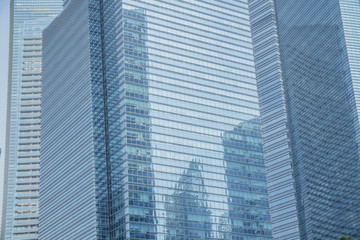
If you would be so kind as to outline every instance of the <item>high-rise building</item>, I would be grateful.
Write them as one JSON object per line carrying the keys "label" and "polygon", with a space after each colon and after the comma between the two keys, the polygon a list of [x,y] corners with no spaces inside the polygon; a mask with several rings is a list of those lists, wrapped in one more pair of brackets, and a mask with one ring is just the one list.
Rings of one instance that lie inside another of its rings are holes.
{"label": "high-rise building", "polygon": [[259,90],[264,142],[264,151],[266,162],[274,239],[334,239],[343,235],[360,237],[360,199],[359,110],[359,95],[360,1],[344,0],[330,0],[326,1],[312,0],[274,0],[263,1],[249,0],[254,44],[254,52]]}
{"label": "high-rise building", "polygon": [[46,26],[62,9],[62,0],[11,0],[10,5],[10,37],[9,62],[8,100],[5,160],[2,226],[2,234],[1,239],[37,239],[38,229],[39,174],[40,146],[40,122],[41,100],[41,79],[42,31]]}
{"label": "high-rise building", "polygon": [[260,118],[248,5],[247,1],[198,1],[72,0],[66,2],[65,10],[45,29],[43,36],[43,77],[41,155],[40,239],[162,239],[166,240],[195,239],[268,240],[272,237],[260,124]]}

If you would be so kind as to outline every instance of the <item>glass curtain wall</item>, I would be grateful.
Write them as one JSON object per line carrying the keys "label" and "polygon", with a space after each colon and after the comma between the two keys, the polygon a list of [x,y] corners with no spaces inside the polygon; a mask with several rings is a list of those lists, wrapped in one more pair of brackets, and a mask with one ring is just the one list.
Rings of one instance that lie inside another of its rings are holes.
{"label": "glass curtain wall", "polygon": [[7,124],[4,187],[2,226],[2,239],[37,239],[38,228],[39,172],[40,149],[41,83],[42,31],[47,25],[62,9],[62,0],[56,0],[43,1],[37,0],[12,0],[10,4],[10,32],[8,100]]}

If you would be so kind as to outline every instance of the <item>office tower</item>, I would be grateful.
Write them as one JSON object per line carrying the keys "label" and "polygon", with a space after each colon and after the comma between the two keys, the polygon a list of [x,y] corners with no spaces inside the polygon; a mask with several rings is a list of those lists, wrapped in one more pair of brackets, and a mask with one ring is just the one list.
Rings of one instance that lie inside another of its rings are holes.
{"label": "office tower", "polygon": [[2,225],[2,239],[37,239],[38,225],[39,176],[40,142],[41,80],[42,31],[50,20],[55,17],[62,8],[62,0],[49,0],[45,1],[35,0],[13,0],[10,4],[10,33],[9,66],[7,123],[5,158],[5,166]]}
{"label": "office tower", "polygon": [[43,89],[41,154],[40,239],[222,239],[263,240],[272,238],[260,125],[258,100],[248,6],[247,1],[139,1],[129,0],[117,1],[74,0],[67,1],[65,10],[44,30]]}
{"label": "office tower", "polygon": [[359,138],[358,96],[359,72],[358,64],[359,50],[359,1],[345,0],[341,1],[289,0],[261,1],[249,1],[250,7],[254,46],[254,51],[259,90],[264,142],[264,151],[266,162],[274,239],[335,239],[343,235],[359,237],[360,231]]}

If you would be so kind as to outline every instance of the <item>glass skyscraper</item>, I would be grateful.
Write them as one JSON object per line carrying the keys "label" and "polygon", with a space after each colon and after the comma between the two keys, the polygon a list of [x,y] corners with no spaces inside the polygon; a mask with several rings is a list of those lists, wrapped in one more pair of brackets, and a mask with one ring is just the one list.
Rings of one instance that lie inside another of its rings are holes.
{"label": "glass skyscraper", "polygon": [[360,189],[359,120],[359,52],[360,46],[359,1],[341,0],[320,1],[316,0],[288,0],[262,1],[252,0],[250,6],[256,68],[259,86],[264,143],[264,152],[266,161],[274,239],[334,239],[344,235],[360,238]]}
{"label": "glass skyscraper", "polygon": [[260,124],[260,118],[248,5],[247,1],[198,1],[68,0],[64,11],[45,29],[43,37],[43,90],[41,152],[40,239],[162,239],[166,240],[197,239],[272,240],[270,214]]}
{"label": "glass skyscraper", "polygon": [[5,166],[3,207],[1,239],[37,239],[38,235],[39,212],[39,186],[40,134],[41,88],[42,31],[62,9],[62,0],[12,0],[10,4],[10,34],[8,96],[7,125],[5,159]]}

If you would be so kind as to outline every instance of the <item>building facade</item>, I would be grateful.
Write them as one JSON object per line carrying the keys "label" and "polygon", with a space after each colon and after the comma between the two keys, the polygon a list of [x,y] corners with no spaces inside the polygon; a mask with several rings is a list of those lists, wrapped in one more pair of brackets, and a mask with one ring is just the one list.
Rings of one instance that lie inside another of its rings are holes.
{"label": "building facade", "polygon": [[358,84],[359,28],[359,1],[314,1],[290,0],[258,1],[250,1],[256,68],[259,85],[259,90],[264,139],[264,151],[268,173],[274,239],[333,239],[344,235],[358,238],[360,233],[360,214],[359,209],[360,189],[359,121],[358,110]]}
{"label": "building facade", "polygon": [[256,72],[261,110],[262,131],[269,195],[274,239],[280,239],[295,240],[300,239],[299,226],[294,185],[295,181],[293,176],[292,159],[288,126],[288,119],[286,110],[285,93],[283,82],[277,30],[276,17],[274,3],[272,0],[266,1],[253,0],[249,2],[249,7],[251,19],[252,35],[254,47],[254,55],[256,67]]}
{"label": "building facade", "polygon": [[43,90],[41,154],[40,239],[208,239],[265,240],[272,239],[270,216],[260,124],[260,118],[248,5],[247,1],[120,1],[66,0],[66,8],[44,31]]}
{"label": "building facade", "polygon": [[38,235],[39,212],[39,178],[40,144],[41,88],[42,31],[62,9],[62,0],[39,1],[33,0],[13,0],[10,4],[10,38],[9,61],[8,100],[5,163],[3,206],[1,239],[37,239]]}

